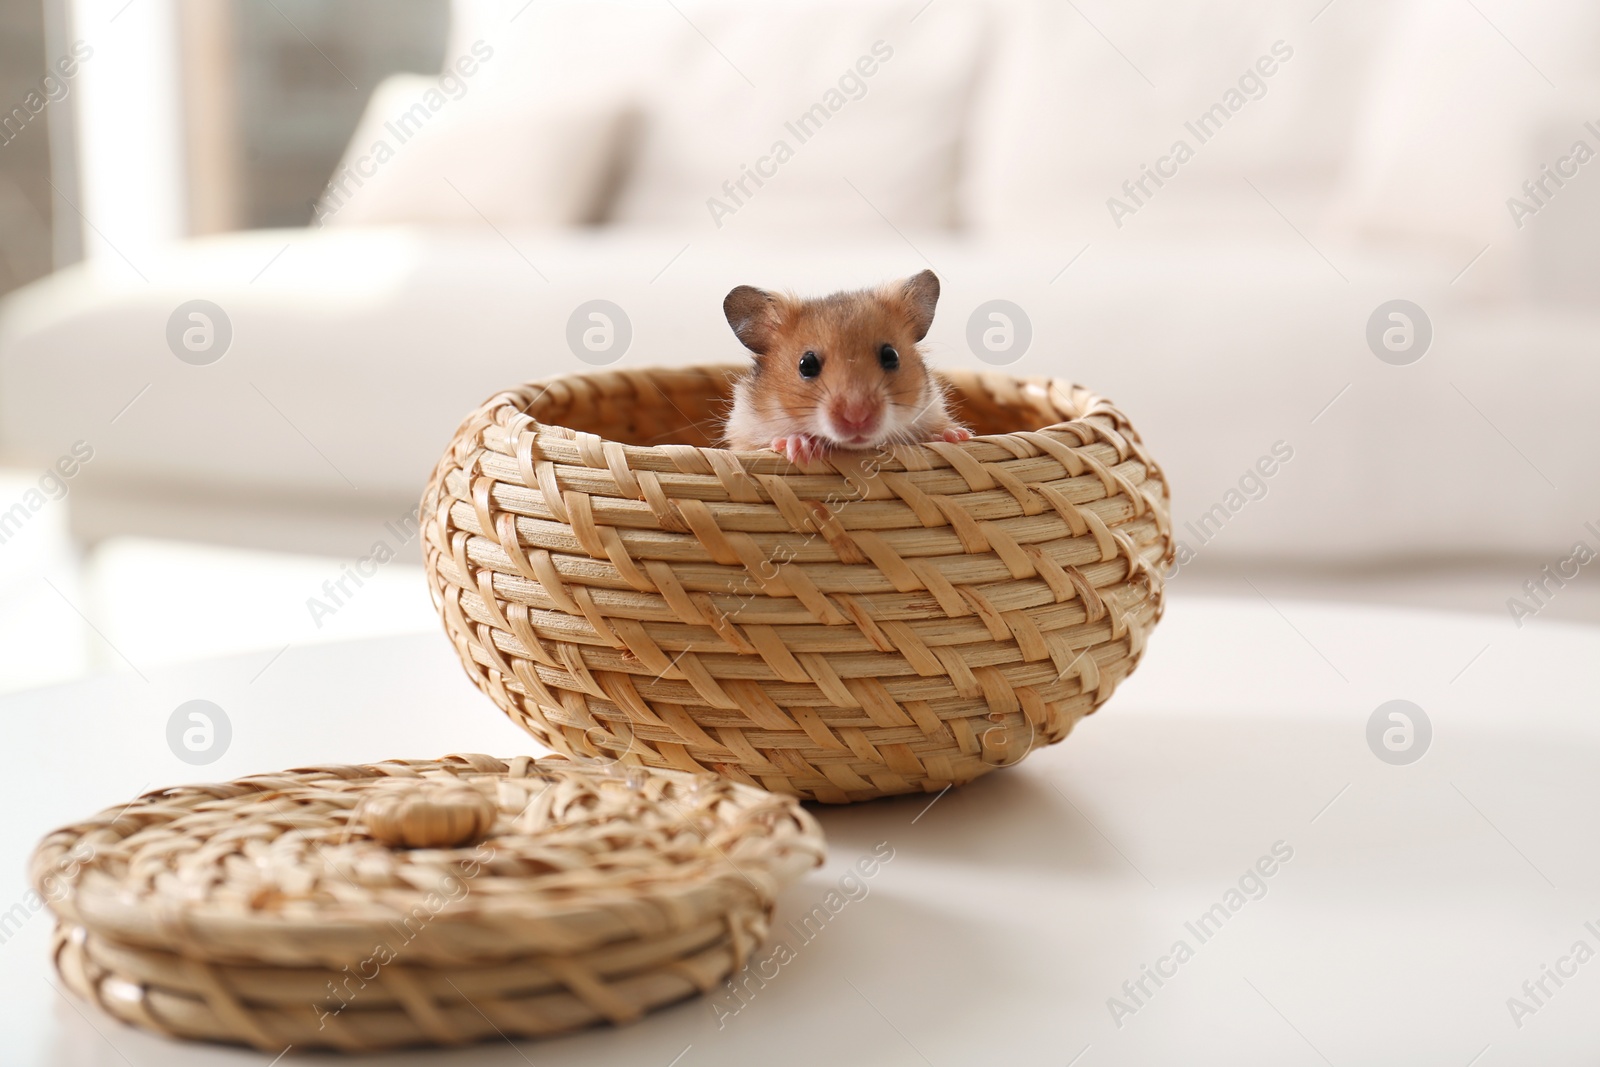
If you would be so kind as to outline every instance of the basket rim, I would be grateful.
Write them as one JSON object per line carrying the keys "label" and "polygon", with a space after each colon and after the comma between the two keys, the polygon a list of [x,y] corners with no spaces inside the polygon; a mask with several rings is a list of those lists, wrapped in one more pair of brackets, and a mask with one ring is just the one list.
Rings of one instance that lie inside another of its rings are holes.
{"label": "basket rim", "polygon": [[1002,372],[964,368],[931,371],[934,377],[958,392],[980,392],[986,384],[1037,397],[1078,413],[1073,417],[1026,429],[977,435],[965,442],[932,441],[888,446],[877,450],[834,450],[806,464],[796,464],[768,449],[740,450],[717,445],[639,445],[535,417],[528,411],[542,397],[587,384],[613,393],[626,386],[638,395],[641,387],[665,379],[717,379],[731,383],[749,372],[749,364],[722,362],[676,366],[648,366],[567,373],[534,379],[495,391],[463,425],[478,419],[503,426],[513,446],[523,430],[532,429],[540,441],[570,441],[597,452],[619,449],[631,468],[648,469],[663,461],[669,470],[679,469],[673,460],[688,452],[708,456],[729,457],[749,474],[788,474],[827,471],[856,476],[871,471],[910,472],[966,466],[1052,450],[1049,443],[1060,442],[1079,447],[1097,441],[1113,446],[1121,457],[1141,451],[1139,435],[1128,419],[1108,399],[1085,386],[1062,377],[1009,375]]}

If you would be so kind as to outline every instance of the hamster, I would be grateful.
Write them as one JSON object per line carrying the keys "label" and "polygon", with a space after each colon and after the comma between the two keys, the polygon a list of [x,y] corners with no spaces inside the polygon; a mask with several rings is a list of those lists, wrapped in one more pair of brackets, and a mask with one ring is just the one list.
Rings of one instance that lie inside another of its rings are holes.
{"label": "hamster", "polygon": [[740,285],[726,296],[723,309],[734,334],[755,356],[752,372],[735,383],[724,439],[732,449],[770,448],[798,464],[835,450],[871,450],[890,445],[940,440],[958,442],[972,438],[970,431],[954,422],[948,411],[944,388],[931,374],[917,345],[929,331],[941,287],[933,271],[924,271],[910,278],[873,289],[841,292],[810,301]]}

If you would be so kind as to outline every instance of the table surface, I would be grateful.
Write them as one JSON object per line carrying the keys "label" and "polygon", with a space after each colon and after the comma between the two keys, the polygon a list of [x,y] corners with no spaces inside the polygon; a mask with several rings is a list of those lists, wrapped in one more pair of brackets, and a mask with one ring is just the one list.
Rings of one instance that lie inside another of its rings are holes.
{"label": "table surface", "polygon": [[[723,1064],[1250,1064],[1593,1064],[1600,1047],[1600,811],[1600,628],[1277,600],[1174,599],[1137,675],[1063,743],[960,790],[817,811],[830,841],[829,863],[783,895],[775,929],[820,904],[855,860],[883,847],[894,855],[809,943],[790,936],[792,957],[744,997],[688,1000],[624,1029],[599,1029],[560,1039],[364,1058],[366,1064],[697,1066]],[[537,749],[467,683],[443,635],[425,634],[205,662],[140,676],[113,674],[0,701],[11,744],[0,845],[0,989],[8,1064],[266,1065],[271,1055],[171,1042],[125,1027],[64,994],[48,963],[49,913],[18,913],[26,855],[46,830],[158,786],[313,764],[477,751],[506,755]],[[165,740],[172,710],[191,698],[215,701],[232,723],[228,751],[207,767],[180,762]],[[1412,700],[1433,727],[1424,756],[1404,766],[1384,761],[1368,742],[1368,722],[1382,703]],[[281,1062],[354,1062],[291,1050]]]}

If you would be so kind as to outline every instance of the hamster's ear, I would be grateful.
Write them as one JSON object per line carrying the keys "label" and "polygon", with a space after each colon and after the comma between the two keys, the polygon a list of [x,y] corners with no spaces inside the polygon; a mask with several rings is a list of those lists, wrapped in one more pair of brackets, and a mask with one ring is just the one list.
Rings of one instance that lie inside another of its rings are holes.
{"label": "hamster's ear", "polygon": [[763,290],[750,286],[742,285],[731,290],[724,300],[723,309],[730,327],[743,345],[757,354],[765,354],[775,339],[778,326],[778,306],[772,295]]}
{"label": "hamster's ear", "polygon": [[916,341],[921,341],[926,335],[931,325],[940,293],[940,282],[932,270],[925,270],[903,282],[901,289],[901,295],[910,319]]}

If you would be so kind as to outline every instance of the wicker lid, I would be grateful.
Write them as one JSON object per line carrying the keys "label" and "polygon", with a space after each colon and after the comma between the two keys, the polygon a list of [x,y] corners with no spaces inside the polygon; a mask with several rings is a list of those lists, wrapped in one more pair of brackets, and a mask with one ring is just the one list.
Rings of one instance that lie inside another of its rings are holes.
{"label": "wicker lid", "polygon": [[458,755],[439,760],[305,768],[230,782],[160,790],[49,835],[33,855],[32,879],[64,923],[116,941],[210,961],[256,961],[277,966],[338,966],[407,931],[406,956],[413,963],[451,964],[577,953],[631,939],[659,939],[740,912],[769,910],[779,889],[822,860],[821,830],[796,801],[707,775],[667,771],[597,770],[557,758],[500,760],[480,755]]}

